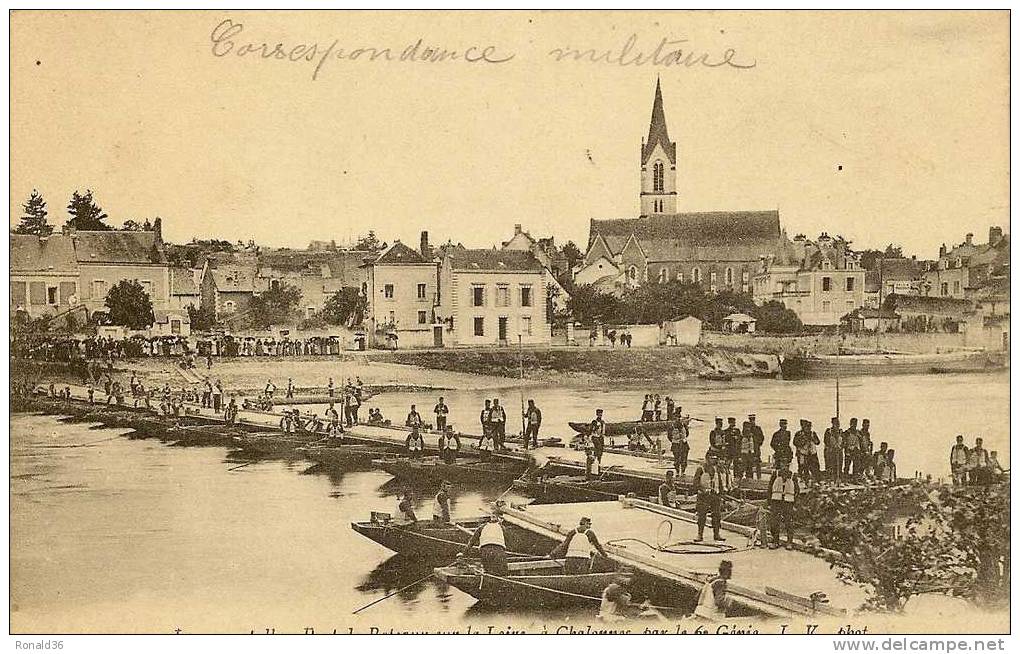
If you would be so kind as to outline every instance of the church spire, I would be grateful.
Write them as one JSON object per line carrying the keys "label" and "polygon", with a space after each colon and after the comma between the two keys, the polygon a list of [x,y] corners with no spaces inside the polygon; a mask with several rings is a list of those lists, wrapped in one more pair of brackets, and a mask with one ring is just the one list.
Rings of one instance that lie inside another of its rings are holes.
{"label": "church spire", "polygon": [[651,116],[648,137],[644,145],[641,162],[646,163],[656,144],[661,144],[671,163],[675,164],[676,159],[675,152],[675,144],[670,141],[664,113],[660,79],[658,77]]}

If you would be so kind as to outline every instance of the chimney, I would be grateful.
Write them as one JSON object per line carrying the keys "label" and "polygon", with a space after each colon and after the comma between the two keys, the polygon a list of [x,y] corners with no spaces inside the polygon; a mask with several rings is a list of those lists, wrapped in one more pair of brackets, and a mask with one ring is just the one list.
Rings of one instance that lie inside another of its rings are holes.
{"label": "chimney", "polygon": [[944,242],[940,247],[939,252],[939,257],[942,258],[946,256],[947,252],[947,247]]}
{"label": "chimney", "polygon": [[423,257],[427,259],[431,259],[431,253],[429,244],[428,233],[427,231],[422,231],[420,237],[420,251]]}
{"label": "chimney", "polygon": [[1001,240],[1003,235],[1003,231],[1001,227],[997,226],[993,226],[989,228],[989,233],[988,244],[994,244]]}
{"label": "chimney", "polygon": [[973,239],[973,233],[968,233],[967,235],[966,233],[965,243],[968,245],[972,245]]}
{"label": "chimney", "polygon": [[156,217],[153,223],[153,229],[155,237],[157,243],[162,243],[161,217]]}
{"label": "chimney", "polygon": [[515,235],[520,234],[522,231],[522,224],[519,223],[514,225],[514,231]]}

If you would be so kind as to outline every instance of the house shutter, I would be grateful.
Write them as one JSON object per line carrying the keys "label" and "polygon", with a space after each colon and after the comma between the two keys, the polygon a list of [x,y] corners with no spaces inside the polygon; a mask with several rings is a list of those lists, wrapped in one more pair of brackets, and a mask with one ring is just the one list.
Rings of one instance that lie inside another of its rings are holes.
{"label": "house shutter", "polygon": [[75,282],[59,282],[59,299],[61,304],[68,305],[70,297],[76,294],[76,286]]}
{"label": "house shutter", "polygon": [[34,305],[45,305],[47,300],[46,295],[47,294],[45,282],[30,282],[29,291],[30,289],[30,302]]}
{"label": "house shutter", "polygon": [[23,307],[26,303],[27,289],[27,283],[17,281],[15,282],[11,282],[10,286],[11,290],[11,305],[15,307],[21,306]]}

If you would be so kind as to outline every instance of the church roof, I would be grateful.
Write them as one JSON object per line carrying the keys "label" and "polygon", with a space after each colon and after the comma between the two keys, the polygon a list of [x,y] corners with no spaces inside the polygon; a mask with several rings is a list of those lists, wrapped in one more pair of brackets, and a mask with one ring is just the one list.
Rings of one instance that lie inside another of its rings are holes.
{"label": "church roof", "polygon": [[663,105],[660,83],[658,79],[656,88],[647,140],[644,144],[642,154],[642,163],[646,162],[654,150],[656,144],[661,144],[671,163],[676,164],[676,145],[669,139]]}
{"label": "church roof", "polygon": [[637,218],[605,220],[592,219],[590,223],[591,241],[601,235],[615,255],[619,252],[633,233],[652,260],[666,260],[686,257],[676,256],[685,250],[701,247],[734,246],[756,246],[766,243],[775,243],[781,235],[778,209],[767,211],[702,212],[644,216]]}

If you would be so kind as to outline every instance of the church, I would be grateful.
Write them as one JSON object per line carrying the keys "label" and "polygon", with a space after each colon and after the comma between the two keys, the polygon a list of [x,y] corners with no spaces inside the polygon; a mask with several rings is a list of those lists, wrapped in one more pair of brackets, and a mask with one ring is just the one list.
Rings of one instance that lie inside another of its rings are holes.
{"label": "church", "polygon": [[635,218],[591,220],[587,250],[582,263],[575,275],[575,284],[592,284],[603,291],[619,294],[644,283],[673,280],[694,282],[713,292],[726,289],[750,293],[762,258],[782,251],[788,240],[781,229],[778,210],[742,211],[678,212],[677,145],[669,138],[660,82],[657,82],[647,139],[642,140],[640,155],[640,215]]}

